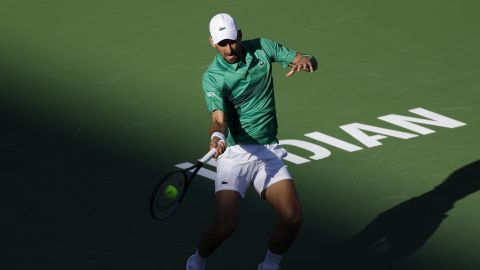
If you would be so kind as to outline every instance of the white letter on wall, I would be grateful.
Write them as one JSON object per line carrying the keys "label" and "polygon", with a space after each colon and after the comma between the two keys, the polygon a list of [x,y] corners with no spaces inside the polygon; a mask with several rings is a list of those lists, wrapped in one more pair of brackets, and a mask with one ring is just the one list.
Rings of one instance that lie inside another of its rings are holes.
{"label": "white letter on wall", "polygon": [[443,127],[448,128],[455,128],[460,127],[466,125],[466,124],[450,118],[441,115],[427,110],[422,108],[416,108],[409,111],[418,115],[423,116],[430,119],[425,119],[419,118],[409,117],[401,115],[391,114],[379,117],[378,118],[382,120],[404,128],[418,133],[424,135],[436,132],[435,131],[412,123],[418,123],[423,124]]}
{"label": "white letter on wall", "polygon": [[[317,160],[325,158],[331,155],[331,152],[327,149],[318,145],[300,140],[280,140],[279,143],[281,145],[289,145],[298,147],[311,152],[315,155],[309,157],[312,159]],[[288,154],[284,159],[290,162],[297,164],[301,164],[305,163],[310,162],[310,160],[294,154],[288,153]]]}
{"label": "white letter on wall", "polygon": [[[339,127],[348,133],[369,148],[381,145],[383,145],[378,141],[385,138],[388,136],[404,139],[410,139],[419,135],[388,129],[359,123],[354,123],[345,125]],[[362,130],[373,132],[379,134],[388,135],[386,136],[379,135],[369,136],[360,130]]]}
{"label": "white letter on wall", "polygon": [[354,145],[344,141],[319,132],[311,132],[313,133],[309,133],[305,134],[305,136],[325,143],[344,150],[350,152],[358,151],[364,149],[356,145]]}

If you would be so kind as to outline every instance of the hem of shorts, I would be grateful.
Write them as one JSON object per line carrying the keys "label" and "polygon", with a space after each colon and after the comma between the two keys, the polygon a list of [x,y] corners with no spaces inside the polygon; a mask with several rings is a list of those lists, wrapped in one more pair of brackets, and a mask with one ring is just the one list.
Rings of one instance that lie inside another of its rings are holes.
{"label": "hem of shorts", "polygon": [[278,181],[273,180],[273,183],[271,183],[266,187],[259,193],[260,197],[262,197],[262,194],[271,186],[275,184],[280,182],[285,181],[285,180],[294,182],[294,181],[291,176],[291,178],[285,178],[277,180]]}
{"label": "hem of shorts", "polygon": [[245,194],[242,194],[239,189],[233,186],[222,185],[222,188],[220,189],[215,189],[215,193],[219,192],[217,191],[228,190],[235,191],[239,193],[242,199],[243,197],[244,199]]}

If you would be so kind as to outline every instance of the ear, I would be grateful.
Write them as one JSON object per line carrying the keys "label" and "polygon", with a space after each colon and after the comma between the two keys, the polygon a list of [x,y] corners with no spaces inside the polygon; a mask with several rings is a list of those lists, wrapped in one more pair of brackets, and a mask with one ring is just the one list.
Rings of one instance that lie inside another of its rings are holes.
{"label": "ear", "polygon": [[216,46],[213,41],[212,37],[210,35],[209,39],[210,45],[215,48]]}

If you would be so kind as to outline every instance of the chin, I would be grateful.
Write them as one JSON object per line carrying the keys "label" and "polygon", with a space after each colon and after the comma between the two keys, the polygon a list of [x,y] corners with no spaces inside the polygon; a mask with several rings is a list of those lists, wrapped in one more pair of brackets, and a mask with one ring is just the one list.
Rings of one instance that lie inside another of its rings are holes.
{"label": "chin", "polygon": [[224,57],[225,61],[231,64],[233,64],[237,62],[238,61],[238,57],[234,57],[234,58],[230,60]]}

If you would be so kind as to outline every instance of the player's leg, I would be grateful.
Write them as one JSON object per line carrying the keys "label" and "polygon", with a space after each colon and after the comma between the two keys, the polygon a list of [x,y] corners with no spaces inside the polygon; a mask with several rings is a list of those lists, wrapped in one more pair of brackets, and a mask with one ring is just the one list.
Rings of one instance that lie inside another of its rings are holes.
{"label": "player's leg", "polygon": [[258,168],[258,172],[253,183],[258,193],[270,204],[277,214],[279,219],[271,236],[269,243],[269,248],[264,261],[259,265],[259,269],[277,269],[281,259],[295,240],[302,221],[302,215],[300,203],[294,183],[290,174],[282,159],[286,155],[287,151],[277,144],[264,145],[263,150],[260,150],[262,159]]}
{"label": "player's leg", "polygon": [[237,191],[229,190],[221,190],[215,193],[215,209],[214,222],[201,236],[199,243],[197,252],[191,256],[189,258],[187,262],[187,270],[201,270],[205,269],[206,258],[211,255],[220,244],[234,232],[237,225],[240,200],[241,196]]}
{"label": "player's leg", "polygon": [[200,241],[198,250],[200,255],[204,258],[209,257],[219,245],[235,231],[237,225],[240,202],[240,195],[237,191],[229,190],[220,190],[215,195],[215,216],[213,225],[206,231],[202,235]]}
{"label": "player's leg", "polygon": [[280,255],[285,254],[294,241],[300,227],[302,220],[301,208],[297,193],[293,181],[287,179],[274,183],[265,190],[264,195],[266,200],[273,208],[277,214],[279,219],[277,224],[271,236],[269,243],[269,250],[275,254],[279,254]]}
{"label": "player's leg", "polygon": [[302,221],[301,207],[293,181],[289,179],[285,179],[276,182],[268,187],[262,194],[262,195],[273,208],[277,214],[279,219],[271,236],[268,247],[267,253],[263,262],[259,265],[258,269],[265,270],[275,270],[279,269],[279,265],[282,258],[294,241],[296,237]]}
{"label": "player's leg", "polygon": [[[234,232],[237,225],[240,201],[243,197],[253,178],[255,171],[255,163],[248,160],[249,153],[245,152],[241,146],[237,145],[226,148],[228,149],[217,160],[217,174],[215,182],[215,215],[213,225],[206,231],[201,236],[197,252],[193,257],[202,262],[204,267],[206,258],[211,255],[220,244]],[[204,269],[196,267],[191,269]]]}
{"label": "player's leg", "polygon": [[219,245],[235,231],[237,224],[240,200],[244,195],[249,183],[251,176],[251,169],[252,165],[248,162],[241,162],[234,157],[230,157],[233,147],[230,147],[217,161],[217,177],[215,183],[215,213],[213,225],[206,231],[202,234],[198,249],[199,255],[204,258],[209,257]]}

